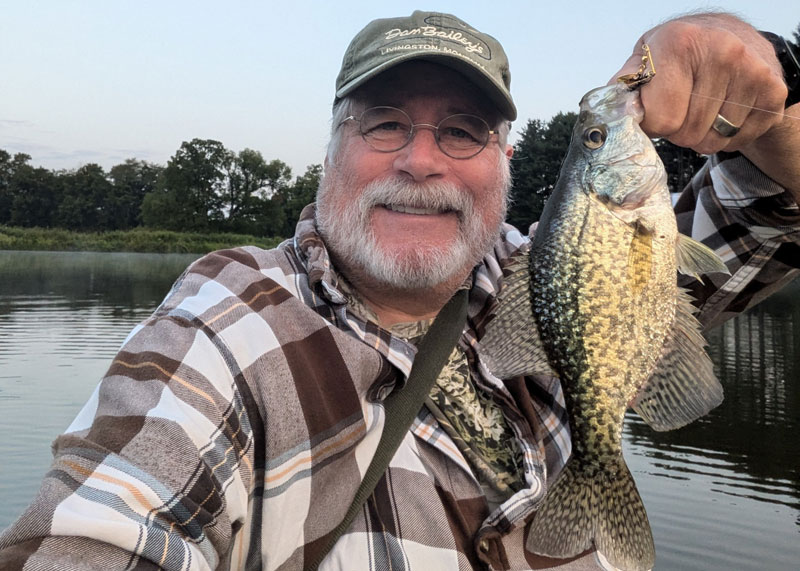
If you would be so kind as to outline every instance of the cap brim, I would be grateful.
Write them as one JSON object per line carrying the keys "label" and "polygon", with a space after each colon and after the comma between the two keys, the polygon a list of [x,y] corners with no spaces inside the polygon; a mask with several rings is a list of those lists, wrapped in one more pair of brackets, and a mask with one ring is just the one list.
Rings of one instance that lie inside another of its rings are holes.
{"label": "cap brim", "polygon": [[447,54],[411,52],[402,54],[352,79],[336,91],[336,99],[343,98],[380,74],[402,63],[413,60],[422,60],[431,61],[448,67],[462,74],[472,83],[479,87],[496,107],[502,116],[509,121],[515,120],[517,116],[517,110],[505,87],[500,85],[478,68],[461,58]]}

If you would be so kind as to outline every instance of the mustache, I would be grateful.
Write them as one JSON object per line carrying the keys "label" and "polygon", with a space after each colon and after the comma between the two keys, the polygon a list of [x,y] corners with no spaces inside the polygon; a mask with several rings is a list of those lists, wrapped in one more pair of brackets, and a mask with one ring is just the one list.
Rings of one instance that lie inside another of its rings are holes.
{"label": "mustache", "polygon": [[375,206],[391,204],[446,211],[453,211],[462,216],[471,215],[473,208],[473,200],[471,194],[461,191],[456,185],[446,182],[440,182],[420,184],[394,178],[389,178],[370,182],[364,189],[359,199],[359,205],[362,213],[366,213]]}

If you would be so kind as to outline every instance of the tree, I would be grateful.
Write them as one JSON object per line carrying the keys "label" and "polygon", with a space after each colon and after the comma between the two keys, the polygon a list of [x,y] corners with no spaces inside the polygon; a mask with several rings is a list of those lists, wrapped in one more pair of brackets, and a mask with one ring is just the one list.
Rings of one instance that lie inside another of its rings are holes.
{"label": "tree", "polygon": [[227,191],[223,201],[227,219],[224,229],[260,235],[267,235],[271,233],[263,226],[262,216],[265,211],[270,209],[269,203],[274,195],[287,186],[291,180],[291,168],[280,160],[266,161],[260,152],[245,148],[231,162],[229,166]]}
{"label": "tree", "polygon": [[309,165],[306,171],[302,176],[298,176],[292,185],[287,187],[276,197],[280,202],[284,217],[283,236],[289,236],[293,235],[302,210],[307,205],[314,202],[321,178],[323,168],[321,164]]}
{"label": "tree", "polygon": [[129,229],[138,226],[141,222],[141,211],[144,198],[147,194],[156,190],[158,179],[165,167],[144,161],[138,161],[134,159],[128,159],[124,163],[116,165],[110,169],[108,176],[112,185],[111,197],[107,206],[112,229]]}
{"label": "tree", "polygon": [[794,43],[799,46],[800,46],[800,24],[798,24],[797,28],[793,31]]}
{"label": "tree", "polygon": [[514,147],[514,154],[512,160],[512,179],[511,204],[506,221],[523,231],[527,231],[528,226],[539,218],[545,202],[550,195],[557,180],[561,165],[568,149],[571,137],[572,127],[578,117],[574,112],[556,114],[548,123],[538,120],[530,120],[521,133],[521,138]]}
{"label": "tree", "polygon": [[223,210],[224,202],[222,198],[226,190],[228,176],[234,156],[219,141],[199,139],[194,139],[189,142],[184,142],[169,162],[160,178],[157,189],[145,196],[142,207],[142,220],[145,225],[172,230],[201,231],[216,229],[224,216]]}
{"label": "tree", "polygon": [[51,227],[53,223],[54,213],[58,204],[57,197],[60,181],[54,173],[44,168],[34,168],[26,162],[31,158],[27,155],[17,154],[15,158],[19,157],[21,162],[16,164],[10,177],[8,190],[10,197],[8,224],[16,226],[31,227]]}
{"label": "tree", "polygon": [[6,224],[10,222],[11,216],[11,211],[14,198],[14,192],[12,184],[12,180],[16,171],[19,167],[28,163],[31,157],[28,154],[18,153],[12,157],[7,151],[0,149],[0,224]]}
{"label": "tree", "polygon": [[100,165],[90,163],[73,171],[60,174],[60,194],[53,222],[55,226],[77,230],[91,230],[98,231],[111,229],[113,225],[108,207],[111,197],[112,186],[103,169]]}

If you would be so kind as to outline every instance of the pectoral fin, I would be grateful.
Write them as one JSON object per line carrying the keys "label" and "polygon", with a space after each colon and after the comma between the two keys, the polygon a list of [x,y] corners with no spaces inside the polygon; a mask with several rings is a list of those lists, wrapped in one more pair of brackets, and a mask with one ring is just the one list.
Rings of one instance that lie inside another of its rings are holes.
{"label": "pectoral fin", "polygon": [[713,365],[705,350],[706,342],[700,331],[700,325],[694,315],[695,310],[687,292],[681,289],[678,294],[675,323],[671,336],[665,344],[665,349],[654,373],[633,401],[632,407],[653,430],[664,431],[679,428],[706,414],[722,402],[723,390],[713,371]]}
{"label": "pectoral fin", "polygon": [[504,278],[503,285],[497,299],[498,303],[496,316],[487,325],[484,334],[479,341],[478,352],[480,358],[492,374],[501,379],[524,375],[541,374],[555,376],[549,364],[539,336],[537,325],[533,316],[531,300],[530,257],[525,253],[510,267],[511,273]]}
{"label": "pectoral fin", "polygon": [[715,252],[705,245],[689,237],[679,233],[676,242],[676,256],[678,271],[684,274],[692,276],[699,281],[702,281],[699,274],[719,272],[729,274],[730,272],[722,260]]}

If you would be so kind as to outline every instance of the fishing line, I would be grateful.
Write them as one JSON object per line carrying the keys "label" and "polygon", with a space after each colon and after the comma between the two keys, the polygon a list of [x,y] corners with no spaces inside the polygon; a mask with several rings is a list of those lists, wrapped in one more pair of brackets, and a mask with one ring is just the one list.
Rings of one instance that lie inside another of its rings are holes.
{"label": "fishing line", "polygon": [[[647,43],[642,43],[641,47],[642,51],[641,63],[636,73],[630,73],[621,75],[617,77],[617,81],[627,85],[629,89],[635,89],[647,84],[655,77],[656,71],[650,48]],[[691,91],[680,90],[667,87],[661,88],[676,93],[685,94],[745,108],[788,118],[796,121],[800,120],[800,117],[777,112],[728,100],[705,95]]]}
{"label": "fishing line", "polygon": [[687,94],[701,98],[715,101],[749,109],[775,115],[781,115],[785,118],[788,118],[796,121],[800,121],[800,116],[791,115],[784,113],[783,114],[773,111],[729,100],[706,95],[701,94],[693,91],[686,91],[668,88],[665,89],[677,93]]}

